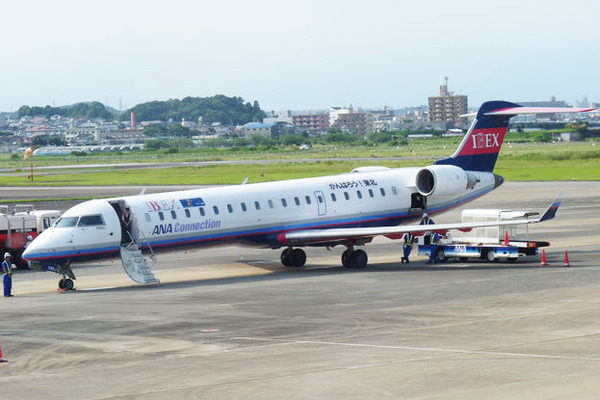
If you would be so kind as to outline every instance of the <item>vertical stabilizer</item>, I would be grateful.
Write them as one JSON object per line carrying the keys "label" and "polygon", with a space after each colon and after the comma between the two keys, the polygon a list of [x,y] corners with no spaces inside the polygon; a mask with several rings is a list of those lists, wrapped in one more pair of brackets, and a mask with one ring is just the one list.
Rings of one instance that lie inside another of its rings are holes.
{"label": "vertical stabilizer", "polygon": [[520,105],[504,101],[490,101],[482,104],[473,123],[464,138],[456,152],[450,157],[436,161],[435,164],[446,164],[458,166],[465,170],[475,171],[492,172],[494,168],[505,134],[507,131],[510,118],[519,113],[507,114],[488,114],[493,112],[521,107]]}

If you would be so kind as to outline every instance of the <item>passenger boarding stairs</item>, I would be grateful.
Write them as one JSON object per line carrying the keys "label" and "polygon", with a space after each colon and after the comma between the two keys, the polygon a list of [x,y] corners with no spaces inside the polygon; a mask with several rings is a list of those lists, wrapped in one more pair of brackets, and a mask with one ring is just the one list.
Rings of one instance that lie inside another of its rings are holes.
{"label": "passenger boarding stairs", "polygon": [[142,284],[157,284],[161,282],[156,278],[151,267],[156,267],[156,259],[153,253],[151,256],[152,266],[148,265],[146,258],[143,255],[138,245],[135,241],[131,241],[130,243],[121,245],[120,251],[120,255],[123,267],[131,279],[137,283]]}

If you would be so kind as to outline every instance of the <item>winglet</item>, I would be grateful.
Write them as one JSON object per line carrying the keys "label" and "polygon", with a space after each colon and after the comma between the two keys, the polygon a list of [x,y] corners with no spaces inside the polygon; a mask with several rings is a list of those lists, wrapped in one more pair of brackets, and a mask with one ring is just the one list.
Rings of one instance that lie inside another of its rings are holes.
{"label": "winglet", "polygon": [[565,194],[565,191],[561,191],[556,199],[552,202],[544,213],[536,222],[541,222],[552,219],[554,218],[560,206]]}

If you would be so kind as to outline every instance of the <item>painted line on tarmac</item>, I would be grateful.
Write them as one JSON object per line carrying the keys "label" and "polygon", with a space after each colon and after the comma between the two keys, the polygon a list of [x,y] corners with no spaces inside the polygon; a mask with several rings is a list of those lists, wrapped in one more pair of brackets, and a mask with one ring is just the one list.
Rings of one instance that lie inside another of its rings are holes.
{"label": "painted line on tarmac", "polygon": [[576,357],[541,354],[515,353],[513,352],[499,352],[480,350],[471,350],[451,349],[424,347],[396,346],[390,345],[382,345],[354,343],[305,340],[291,340],[264,338],[240,337],[236,337],[231,339],[258,341],[286,343],[289,344],[309,344],[326,345],[356,347],[369,348],[388,349],[438,352],[449,353],[458,355],[462,354],[473,355],[488,355],[514,357],[552,359],[587,361],[600,361],[599,357]]}

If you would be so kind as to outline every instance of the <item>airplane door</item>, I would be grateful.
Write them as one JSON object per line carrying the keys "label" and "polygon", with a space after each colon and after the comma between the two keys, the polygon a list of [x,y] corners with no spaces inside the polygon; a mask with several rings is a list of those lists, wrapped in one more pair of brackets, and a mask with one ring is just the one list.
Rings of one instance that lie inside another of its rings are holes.
{"label": "airplane door", "polygon": [[121,226],[121,243],[126,244],[137,240],[136,231],[134,221],[134,217],[128,205],[122,200],[119,200],[114,202],[110,202],[111,205],[115,210],[119,218]]}
{"label": "airplane door", "polygon": [[315,199],[317,203],[318,207],[318,214],[319,216],[323,216],[327,214],[327,207],[325,197],[322,191],[314,191]]}

